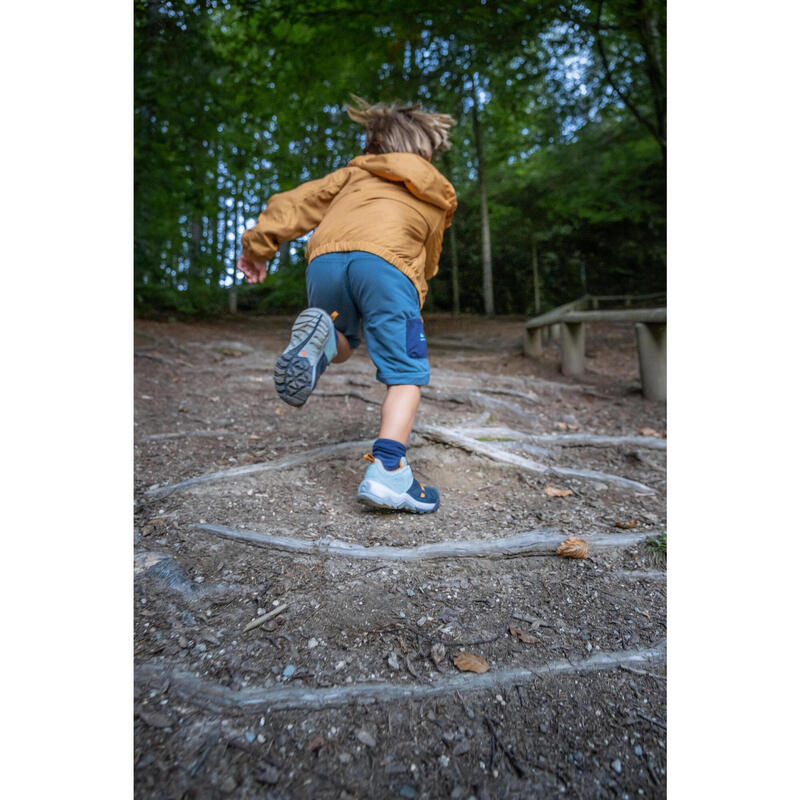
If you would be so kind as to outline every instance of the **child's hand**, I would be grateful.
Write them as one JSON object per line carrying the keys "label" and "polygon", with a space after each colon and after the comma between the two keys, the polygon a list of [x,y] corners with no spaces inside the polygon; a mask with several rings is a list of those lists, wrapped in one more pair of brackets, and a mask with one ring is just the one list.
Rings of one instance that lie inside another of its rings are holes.
{"label": "child's hand", "polygon": [[244,273],[248,283],[263,282],[266,276],[266,263],[254,261],[241,255],[237,264],[237,269]]}

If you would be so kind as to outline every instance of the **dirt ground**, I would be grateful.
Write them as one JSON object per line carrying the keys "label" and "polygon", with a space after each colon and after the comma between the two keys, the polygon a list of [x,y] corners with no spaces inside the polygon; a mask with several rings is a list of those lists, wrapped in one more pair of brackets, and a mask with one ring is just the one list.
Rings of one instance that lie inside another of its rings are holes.
{"label": "dirt ground", "polygon": [[[587,373],[578,380],[560,375],[557,341],[537,360],[522,354],[523,319],[433,316],[425,317],[432,372],[408,450],[417,478],[441,490],[440,511],[422,516],[372,512],[356,503],[356,491],[379,420],[382,391],[363,346],[347,364],[330,366],[306,407],[295,409],[278,400],[272,382],[273,364],[286,343],[291,318],[271,317],[200,323],[135,322],[135,518],[134,522],[135,796],[141,798],[608,798],[666,796],[666,577],[664,556],[648,542],[666,529],[666,407],[642,399],[633,326],[598,323],[587,331]],[[541,535],[529,551],[432,558],[423,545],[488,545],[530,531]],[[574,535],[588,541],[588,559],[559,558],[552,543]],[[484,674],[458,671],[453,658],[462,651],[481,657],[490,667]],[[274,610],[279,613],[248,631],[247,623]],[[251,532],[257,543],[236,540],[237,531]],[[315,543],[327,549],[308,553],[295,548]],[[349,551],[347,545],[393,550]],[[572,492],[550,497],[547,486]]]}

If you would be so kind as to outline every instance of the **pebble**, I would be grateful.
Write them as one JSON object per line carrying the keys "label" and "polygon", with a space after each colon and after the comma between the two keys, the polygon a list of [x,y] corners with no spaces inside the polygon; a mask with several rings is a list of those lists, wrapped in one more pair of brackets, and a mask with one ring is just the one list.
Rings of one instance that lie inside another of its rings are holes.
{"label": "pebble", "polygon": [[290,664],[285,667],[282,673],[282,678],[288,679],[292,677],[296,670],[296,667]]}
{"label": "pebble", "polygon": [[423,627],[427,621],[427,616],[423,616],[418,619],[416,624],[420,627]]}
{"label": "pebble", "polygon": [[411,786],[407,784],[404,784],[399,791],[399,795],[404,798],[408,798],[409,800],[413,800],[413,798],[416,798],[416,790]]}
{"label": "pebble", "polygon": [[449,764],[450,760],[448,756],[443,754],[439,757],[439,762],[442,767],[446,767],[450,765]]}
{"label": "pebble", "polygon": [[308,642],[308,649],[312,649],[318,646],[318,642],[316,638],[311,638]]}
{"label": "pebble", "polygon": [[237,785],[236,781],[233,777],[229,776],[224,780],[220,786],[221,792],[228,794],[232,792],[236,789]]}
{"label": "pebble", "polygon": [[641,746],[637,744],[634,748],[634,751],[635,755],[640,756],[643,754],[643,750]]}
{"label": "pebble", "polygon": [[454,747],[453,751],[453,755],[457,756],[462,755],[470,751],[470,747],[469,743],[465,741],[461,741]]}
{"label": "pebble", "polygon": [[356,738],[368,747],[373,748],[376,746],[376,739],[368,731],[361,729],[356,734]]}
{"label": "pebble", "polygon": [[400,670],[400,665],[396,654],[393,650],[387,658],[387,662],[390,667],[395,670]]}
{"label": "pebble", "polygon": [[274,785],[278,783],[279,777],[278,769],[268,764],[257,776],[257,778],[260,782]]}
{"label": "pebble", "polygon": [[255,739],[256,737],[254,733],[248,730],[245,734],[245,738],[247,742],[251,743],[256,740]]}
{"label": "pebble", "polygon": [[344,751],[339,754],[338,758],[341,763],[345,764],[349,763],[352,759],[352,755],[348,752]]}
{"label": "pebble", "polygon": [[615,759],[611,764],[611,766],[618,774],[622,772],[622,765],[620,760],[619,759]]}

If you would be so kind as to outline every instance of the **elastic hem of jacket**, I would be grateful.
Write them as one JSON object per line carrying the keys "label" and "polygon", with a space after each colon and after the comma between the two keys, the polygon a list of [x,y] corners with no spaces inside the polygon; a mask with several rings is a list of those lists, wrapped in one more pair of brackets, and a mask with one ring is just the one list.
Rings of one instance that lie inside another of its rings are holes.
{"label": "elastic hem of jacket", "polygon": [[357,241],[355,242],[339,242],[324,244],[307,252],[308,261],[309,265],[313,259],[324,254],[357,251],[369,252],[382,258],[394,266],[407,276],[417,291],[421,310],[427,293],[427,281],[421,286],[415,279],[412,269],[398,256],[389,250],[371,242]]}

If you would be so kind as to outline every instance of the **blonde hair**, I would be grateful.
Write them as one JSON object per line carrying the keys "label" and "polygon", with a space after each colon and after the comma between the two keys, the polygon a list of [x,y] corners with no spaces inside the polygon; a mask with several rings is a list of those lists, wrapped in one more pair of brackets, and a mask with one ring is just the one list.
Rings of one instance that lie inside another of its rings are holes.
{"label": "blonde hair", "polygon": [[456,122],[450,115],[422,111],[421,104],[407,105],[378,103],[374,105],[355,95],[351,94],[355,105],[344,104],[350,119],[365,126],[366,130],[366,142],[364,154],[377,154],[397,152],[407,152],[414,153],[430,160],[437,152],[450,150],[449,130]]}

